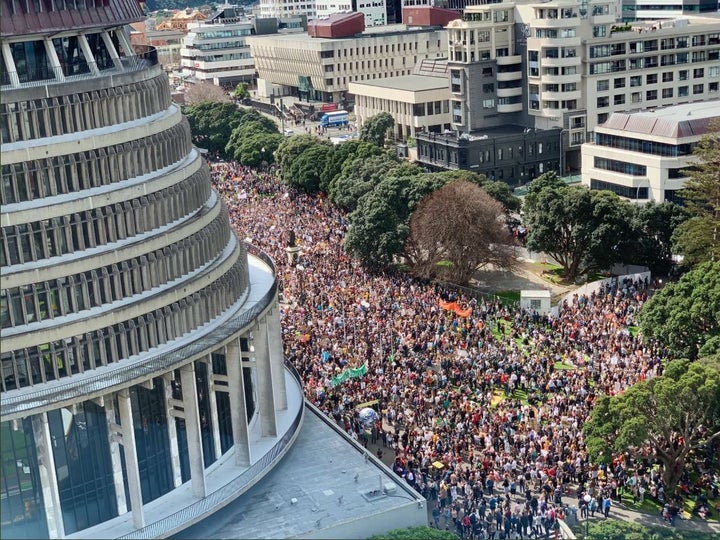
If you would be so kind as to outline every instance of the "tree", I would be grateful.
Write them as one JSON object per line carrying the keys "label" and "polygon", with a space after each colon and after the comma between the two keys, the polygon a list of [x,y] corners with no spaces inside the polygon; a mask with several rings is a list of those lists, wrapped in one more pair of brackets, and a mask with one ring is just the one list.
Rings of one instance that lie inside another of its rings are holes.
{"label": "tree", "polygon": [[248,90],[248,83],[244,82],[239,82],[234,90],[233,95],[236,99],[240,99],[249,98],[250,94]]}
{"label": "tree", "polygon": [[668,284],[649,299],[641,311],[639,320],[641,333],[644,339],[655,341],[667,349],[670,355],[679,358],[695,359],[700,356],[720,351],[720,261],[704,263],[683,275],[678,282]]}
{"label": "tree", "polygon": [[452,264],[448,271],[451,279],[461,284],[466,284],[478,269],[491,264],[500,268],[511,268],[515,261],[511,247],[514,242],[506,226],[503,206],[476,184],[461,180],[456,180],[435,191],[420,203],[410,219],[410,232],[405,252],[412,264],[416,274],[428,278],[435,277],[438,262],[448,260]]}
{"label": "tree", "polygon": [[666,491],[673,494],[691,453],[704,445],[709,445],[720,436],[720,361],[717,356],[693,362],[677,360],[668,363],[664,375],[636,383],[620,395],[601,397],[584,428],[589,456],[593,462],[607,462],[613,454],[642,449],[648,446],[663,465],[663,479]]}
{"label": "tree", "polygon": [[684,256],[684,264],[694,265],[707,261],[720,261],[720,125],[714,122],[711,126],[712,131],[702,138],[693,152],[699,161],[696,166],[686,171],[688,178],[680,193],[692,217],[678,226],[673,237],[674,244],[678,252]]}
{"label": "tree", "polygon": [[189,123],[192,135],[192,140],[198,147],[207,149],[210,155],[225,156],[225,147],[234,129],[240,124],[244,114],[235,104],[207,101],[203,101],[183,108]]}
{"label": "tree", "polygon": [[284,137],[280,134],[276,123],[253,109],[247,108],[240,108],[241,118],[237,126],[233,131],[225,147],[225,154],[245,165],[252,166],[260,166],[263,162],[267,164],[274,163],[274,153],[282,142]]}
{"label": "tree", "polygon": [[658,204],[650,202],[643,205],[638,205],[633,208],[632,229],[632,237],[627,262],[642,265],[648,267],[653,275],[668,275],[672,267],[672,238],[673,232],[687,217],[686,211],[678,205],[668,202]]}
{"label": "tree", "polygon": [[391,129],[394,125],[394,119],[389,113],[383,112],[367,119],[363,124],[361,128],[359,137],[360,141],[370,142],[381,148],[384,147],[385,140],[387,131]]}
{"label": "tree", "polygon": [[501,203],[507,212],[515,212],[520,210],[521,203],[519,198],[515,196],[511,188],[507,183],[500,181],[491,181],[487,180],[480,185],[492,198]]}
{"label": "tree", "polygon": [[542,174],[530,182],[522,209],[527,213],[533,211],[540,193],[547,189],[560,188],[566,185],[554,170]]}
{"label": "tree", "polygon": [[283,179],[290,186],[304,191],[311,194],[319,192],[321,184],[321,173],[332,152],[332,147],[328,144],[317,144],[308,148],[291,162],[287,167],[283,167]]}
{"label": "tree", "polygon": [[449,531],[435,529],[427,526],[419,526],[417,527],[410,527],[403,529],[397,529],[391,530],[386,533],[372,536],[367,540],[458,540],[458,536]]}
{"label": "tree", "polygon": [[187,105],[191,105],[204,102],[230,103],[230,99],[226,91],[222,88],[210,83],[204,82],[202,83],[198,83],[190,84],[185,87],[184,102]]}
{"label": "tree", "polygon": [[385,154],[380,154],[368,158],[358,157],[347,161],[348,166],[342,168],[342,172],[330,185],[328,197],[346,211],[350,212],[354,210],[360,198],[368,192],[390,171],[399,165],[398,161]]}
{"label": "tree", "polygon": [[368,158],[377,155],[383,154],[383,150],[373,144],[355,139],[333,146],[333,151],[331,156],[328,160],[321,175],[321,188],[329,194],[333,189],[333,185],[344,169],[345,164],[357,158]]}
{"label": "tree", "polygon": [[[393,263],[396,256],[402,253],[409,231],[408,223],[411,215],[420,200],[443,185],[445,181],[441,176],[427,173],[415,176],[388,175],[384,178],[359,200],[356,209],[348,216],[351,226],[346,237],[345,247],[348,252],[357,256],[365,265],[375,268],[385,267]],[[407,168],[399,167],[398,172],[407,172]]]}
{"label": "tree", "polygon": [[308,149],[315,146],[322,145],[329,147],[333,145],[329,141],[321,139],[313,135],[303,134],[291,137],[286,137],[286,140],[281,144],[276,153],[276,162],[280,164],[283,181],[288,183],[292,180],[286,176],[286,170],[290,167],[291,163],[301,155]]}
{"label": "tree", "polygon": [[565,276],[569,281],[591,270],[604,270],[623,258],[630,235],[631,208],[629,203],[620,199],[616,194],[606,191],[588,190],[578,186],[568,186],[563,183],[558,184],[549,176],[541,180],[550,182],[538,191],[528,194],[530,205],[526,198],[526,221],[529,227],[527,246],[530,250],[548,253],[564,268]]}

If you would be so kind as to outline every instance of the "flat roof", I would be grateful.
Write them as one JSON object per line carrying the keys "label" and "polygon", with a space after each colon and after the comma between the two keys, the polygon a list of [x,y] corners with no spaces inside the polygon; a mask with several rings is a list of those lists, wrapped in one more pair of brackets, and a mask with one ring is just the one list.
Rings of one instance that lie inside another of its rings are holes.
{"label": "flat roof", "polygon": [[422,27],[410,26],[402,24],[389,25],[370,27],[366,28],[362,33],[346,37],[333,38],[313,37],[306,32],[293,34],[272,34],[248,36],[248,39],[276,39],[282,41],[290,41],[295,44],[299,42],[305,42],[334,43],[346,41],[354,41],[360,39],[379,37],[383,37],[391,35],[404,35],[422,33],[426,33],[445,30],[440,26]]}
{"label": "flat roof", "polygon": [[448,87],[448,80],[445,78],[422,75],[404,75],[406,76],[391,77],[361,81],[352,81],[352,85],[366,86],[396,90],[413,91],[422,91],[442,89]]}
{"label": "flat roof", "polygon": [[597,127],[660,137],[678,138],[702,136],[708,132],[708,127],[711,120],[720,117],[720,100],[708,101],[676,105],[649,110],[611,114],[607,121]]}
{"label": "flat roof", "polygon": [[[418,502],[424,500],[386,466],[369,453],[365,460],[364,448],[353,441],[329,419],[307,405],[300,434],[294,444],[277,466],[257,484],[226,507],[172,537],[176,539],[206,539],[328,537],[322,530],[351,521],[369,520],[365,526],[366,537],[383,530],[381,520],[374,516],[412,506],[427,524],[427,510],[418,508]],[[390,496],[380,496],[369,501],[362,493],[378,489],[380,482],[396,484],[396,491]]]}

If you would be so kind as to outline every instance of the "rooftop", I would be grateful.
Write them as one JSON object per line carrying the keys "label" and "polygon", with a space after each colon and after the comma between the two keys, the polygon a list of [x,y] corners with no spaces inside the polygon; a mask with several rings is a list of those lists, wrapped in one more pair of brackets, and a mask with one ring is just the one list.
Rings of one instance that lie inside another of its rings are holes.
{"label": "rooftop", "polygon": [[[173,538],[180,539],[229,538],[323,538],[352,537],[341,533],[337,526],[352,521],[361,523],[357,528],[363,534],[355,538],[363,538],[386,531],[389,517],[398,512],[411,510],[419,524],[427,524],[427,510],[418,507],[418,501],[425,501],[382,463],[369,453],[366,460],[363,447],[350,439],[329,419],[308,405],[299,437],[282,460],[263,480],[232,503],[209,518],[183,531]],[[380,489],[380,485],[395,484],[395,492],[367,498],[367,492]]]}
{"label": "rooftop", "polygon": [[436,77],[425,75],[405,75],[407,76],[391,77],[362,81],[357,81],[350,83],[357,86],[375,87],[393,90],[414,91],[422,91],[442,89],[448,87],[448,83],[447,78]]}
{"label": "rooftop", "polygon": [[280,41],[287,41],[290,46],[296,47],[312,43],[321,43],[325,42],[330,43],[353,42],[359,39],[365,39],[377,37],[382,37],[394,35],[404,35],[416,33],[426,33],[443,30],[441,27],[412,27],[402,24],[395,24],[391,25],[377,26],[367,28],[360,34],[348,37],[334,38],[312,37],[306,33],[261,35],[255,36],[248,36],[248,39],[272,39]]}
{"label": "rooftop", "polygon": [[606,122],[597,128],[620,130],[626,132],[670,138],[697,137],[707,134],[710,121],[715,118],[720,118],[720,100],[685,104],[666,107],[653,110],[621,113],[613,113]]}

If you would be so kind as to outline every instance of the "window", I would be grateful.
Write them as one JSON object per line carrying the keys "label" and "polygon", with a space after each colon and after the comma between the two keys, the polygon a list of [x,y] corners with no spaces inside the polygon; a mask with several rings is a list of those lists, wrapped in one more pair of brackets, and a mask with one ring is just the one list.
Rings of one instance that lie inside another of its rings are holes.
{"label": "window", "polygon": [[662,96],[664,99],[668,98],[672,98],[674,93],[673,90],[673,88],[663,88],[662,91]]}
{"label": "window", "polygon": [[593,37],[605,37],[606,35],[607,30],[606,26],[594,26],[593,29]]}
{"label": "window", "polygon": [[648,199],[648,187],[638,187],[626,186],[609,182],[602,181],[595,179],[591,179],[591,189],[596,190],[606,190],[611,191],[620,196],[631,199],[638,199],[643,200]]}
{"label": "window", "polygon": [[609,114],[607,113],[602,113],[597,115],[597,121],[598,125],[602,124],[606,121],[607,121]]}
{"label": "window", "polygon": [[631,87],[635,87],[642,86],[642,76],[638,75],[639,76],[631,76],[630,79],[630,85]]}
{"label": "window", "polygon": [[597,91],[605,91],[609,90],[609,82],[608,78],[603,80],[598,80],[597,83]]}
{"label": "window", "polygon": [[614,88],[616,89],[620,88],[624,88],[626,83],[625,78],[618,78],[614,79]]}
{"label": "window", "polygon": [[688,80],[688,70],[682,70],[678,72],[678,76],[680,81],[684,81]]}
{"label": "window", "polygon": [[708,92],[711,93],[718,93],[719,85],[720,83],[716,82],[710,82],[708,86]]}
{"label": "window", "polygon": [[597,97],[597,107],[599,108],[604,107],[608,107],[609,105],[609,97],[607,96]]}
{"label": "window", "polygon": [[673,81],[673,73],[671,72],[664,72],[662,75],[662,82],[664,83]]}
{"label": "window", "polygon": [[687,97],[689,94],[689,87],[687,86],[682,86],[678,88],[678,97]]}
{"label": "window", "polygon": [[493,99],[487,99],[482,101],[483,110],[484,109],[491,109],[495,107],[495,100]]}
{"label": "window", "polygon": [[704,76],[704,68],[697,68],[693,70],[693,78],[703,78]]}
{"label": "window", "polygon": [[631,95],[631,99],[632,103],[638,103],[642,102],[642,96],[641,92],[633,92]]}
{"label": "window", "polygon": [[695,95],[704,93],[704,84],[697,84],[693,85],[693,94]]}
{"label": "window", "polygon": [[657,98],[657,90],[648,90],[650,91],[646,91],[646,101],[650,101],[658,99]]}
{"label": "window", "polygon": [[646,77],[646,84],[656,84],[658,79],[658,77],[656,73],[654,74],[648,74]]}
{"label": "window", "polygon": [[645,165],[636,164],[627,162],[609,159],[596,156],[594,159],[594,167],[597,169],[606,170],[634,176],[646,176],[647,172],[647,169]]}

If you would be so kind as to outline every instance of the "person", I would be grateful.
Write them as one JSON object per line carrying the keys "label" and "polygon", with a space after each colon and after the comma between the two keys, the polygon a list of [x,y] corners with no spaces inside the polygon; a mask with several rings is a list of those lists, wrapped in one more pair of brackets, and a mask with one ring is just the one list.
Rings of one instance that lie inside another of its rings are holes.
{"label": "person", "polygon": [[440,509],[438,505],[433,506],[432,514],[434,526],[435,528],[439,529],[440,517]]}
{"label": "person", "polygon": [[609,495],[606,495],[603,500],[603,514],[606,519],[609,517],[610,510],[612,503],[612,501]]}

